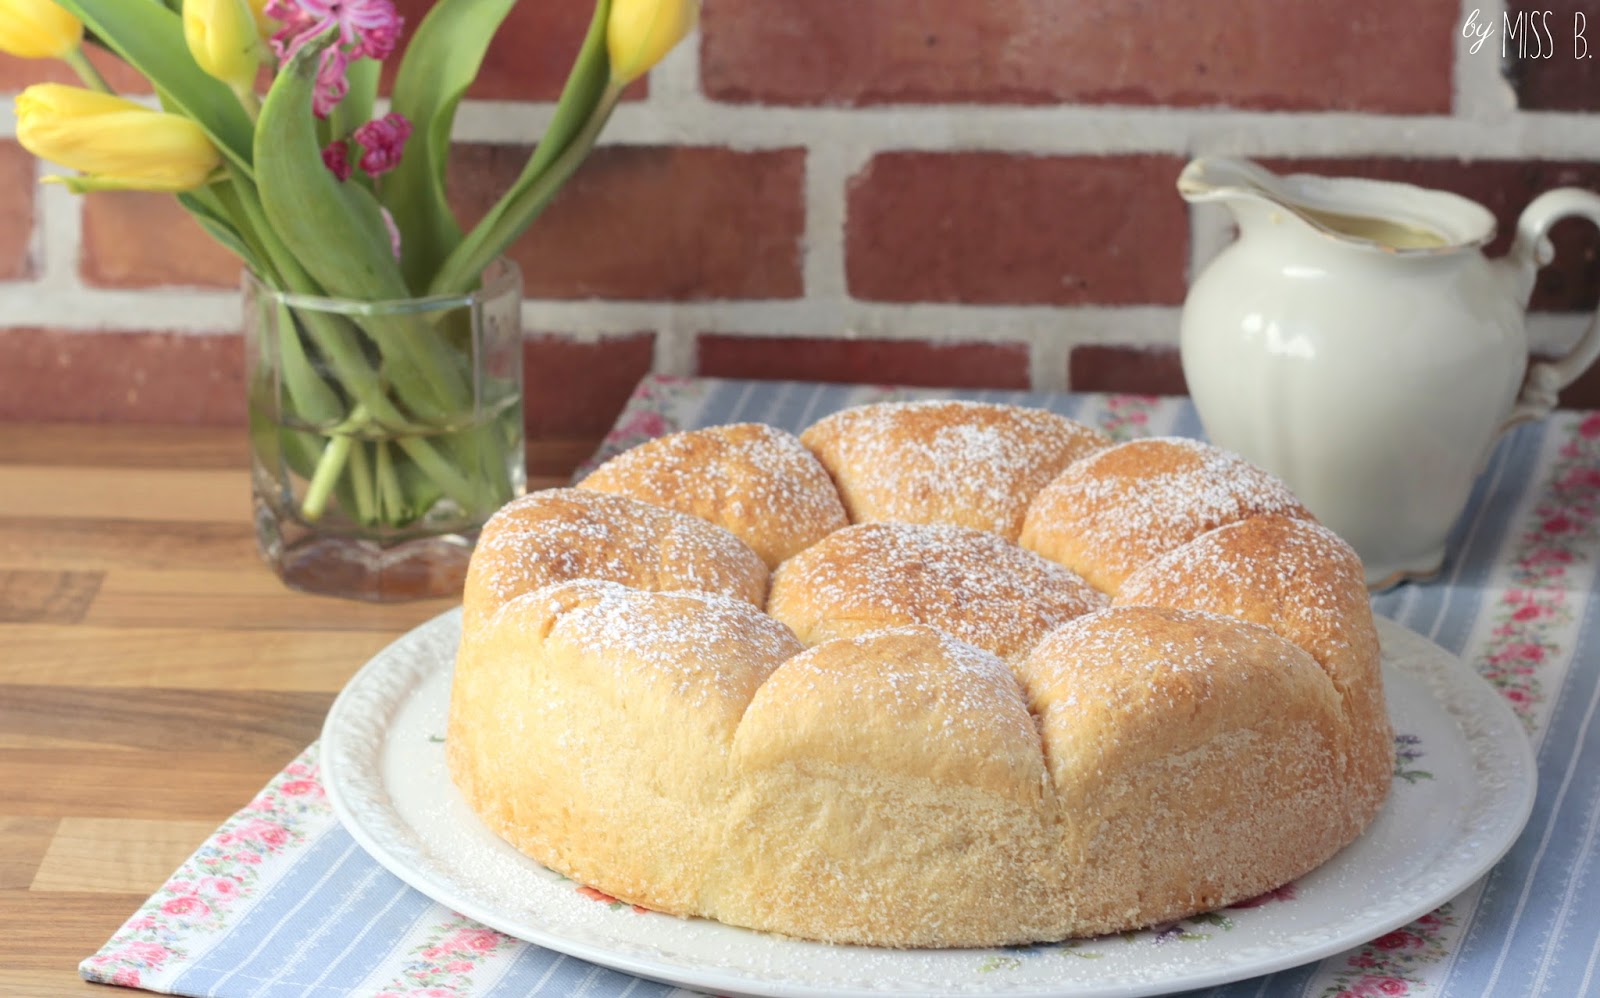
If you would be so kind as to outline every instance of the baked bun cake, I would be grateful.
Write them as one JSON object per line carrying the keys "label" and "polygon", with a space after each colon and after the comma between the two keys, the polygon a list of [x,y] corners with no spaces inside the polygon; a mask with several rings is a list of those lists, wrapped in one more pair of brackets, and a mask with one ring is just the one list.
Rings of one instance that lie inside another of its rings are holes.
{"label": "baked bun cake", "polygon": [[1115,445],[1098,431],[1042,410],[961,401],[865,405],[829,416],[798,436],[753,423],[664,436],[613,458],[573,488],[531,494],[511,503],[486,525],[468,574],[446,741],[452,778],[474,811],[499,835],[545,866],[634,905],[810,939],[891,947],[979,947],[1046,941],[1139,928],[1239,902],[1311,871],[1360,834],[1381,807],[1392,779],[1393,743],[1382,690],[1378,643],[1358,557],[1274,479],[1233,455],[1187,439],[1150,439]]}

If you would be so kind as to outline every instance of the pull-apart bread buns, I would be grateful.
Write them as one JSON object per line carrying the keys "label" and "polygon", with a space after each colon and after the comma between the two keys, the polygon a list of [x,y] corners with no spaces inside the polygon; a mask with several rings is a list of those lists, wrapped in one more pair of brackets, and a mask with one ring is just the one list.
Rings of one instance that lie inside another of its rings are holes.
{"label": "pull-apart bread buns", "polygon": [[730,530],[756,552],[770,569],[848,523],[843,505],[824,468],[794,435],[764,424],[745,423],[670,434],[639,445],[607,461],[577,484],[579,488],[620,494],[701,517]]}
{"label": "pull-apart bread buns", "polygon": [[651,593],[601,581],[577,580],[526,593],[505,605],[484,627],[465,635],[458,658],[447,745],[452,771],[467,800],[492,828],[534,859],[585,883],[600,884],[663,911],[699,915],[706,884],[722,860],[716,817],[725,811],[732,738],[753,696],[776,667],[802,650],[787,628],[744,601],[697,592]]}
{"label": "pull-apart bread buns", "polygon": [[1363,566],[1354,551],[1332,531],[1314,521],[1271,515],[1242,520],[1210,532],[1148,564],[1124,582],[1115,602],[1120,605],[1146,604],[1218,613],[1265,626],[1304,650],[1324,669],[1337,693],[1351,738],[1349,755],[1343,760],[1348,818],[1341,830],[1346,840],[1359,833],[1381,806],[1394,764],[1394,738],[1384,703],[1379,661],[1379,643],[1364,582]]}
{"label": "pull-apart bread buns", "polygon": [[932,400],[859,406],[825,417],[800,435],[833,477],[852,523],[880,521],[947,524],[996,532],[1009,541],[1017,540],[1029,502],[1059,471],[1078,458],[1110,445],[1110,439],[1100,432],[1049,411],[977,402]]}
{"label": "pull-apart bread buns", "polygon": [[470,562],[463,593],[464,630],[473,630],[514,597],[554,583],[578,579],[601,579],[649,590],[691,590],[724,594],[763,607],[770,576],[759,558],[732,534],[699,518],[620,496],[573,489],[554,489],[528,494],[503,506],[484,526]]}
{"label": "pull-apart bread buns", "polygon": [[1311,517],[1284,484],[1238,456],[1203,443],[1183,438],[1153,438],[1133,441],[1103,450],[1070,466],[1044,488],[1030,506],[1020,536],[1021,545],[1072,568],[1097,588],[1114,594],[1122,581],[1142,564],[1214,528],[1252,516],[1271,513],[1303,518]]}
{"label": "pull-apart bread buns", "polygon": [[840,530],[783,564],[773,578],[766,611],[789,627],[808,647],[828,639],[910,624],[927,624],[1007,660],[1024,655],[1049,631],[1075,617],[1105,607],[1107,599],[1072,572],[989,533],[960,527],[894,523],[865,523]]}
{"label": "pull-apart bread buns", "polygon": [[1306,874],[1356,837],[1378,811],[1392,779],[1392,739],[1382,692],[1376,634],[1357,556],[1266,474],[1227,453],[1186,440],[1150,440],[1113,446],[1095,431],[1045,412],[962,402],[872,405],[827,417],[800,437],[821,462],[809,460],[785,433],[745,424],[677,435],[617,457],[576,488],[532,494],[510,504],[486,525],[469,574],[446,741],[452,776],[469,803],[493,830],[549,868],[637,905],[814,939],[885,946],[993,946],[1125,930],[1232,904]]}
{"label": "pull-apart bread buns", "polygon": [[1254,896],[1321,864],[1345,843],[1340,765],[1349,741],[1332,683],[1307,653],[1267,630],[1206,613],[1130,605],[1083,617],[1048,635],[1022,667],[1030,708],[1039,719],[1059,821],[1058,860],[1068,871],[1058,902],[1074,932],[1111,932],[1127,925],[1164,921]]}

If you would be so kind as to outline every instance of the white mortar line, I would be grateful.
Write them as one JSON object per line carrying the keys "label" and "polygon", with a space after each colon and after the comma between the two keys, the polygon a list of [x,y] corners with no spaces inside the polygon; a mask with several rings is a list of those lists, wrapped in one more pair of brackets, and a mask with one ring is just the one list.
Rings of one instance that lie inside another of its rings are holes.
{"label": "white mortar line", "polygon": [[[1465,157],[1472,158],[1592,158],[1600,143],[1600,115],[1577,112],[1521,112],[1509,110],[1510,94],[1486,45],[1479,53],[1458,60],[1454,81],[1461,110],[1451,116],[1405,116],[1344,112],[1263,112],[1213,108],[1164,108],[1097,105],[1020,106],[975,104],[867,107],[788,107],[709,101],[698,93],[697,66],[687,52],[673,54],[661,68],[660,93],[618,107],[603,139],[620,144],[699,144],[747,149],[840,143],[870,150],[995,151],[1042,155],[1159,154],[1182,156],[1198,153],[1249,155]],[[554,110],[551,102],[465,101],[459,111],[453,137],[458,141],[532,144],[541,135]],[[0,95],[0,138],[14,137],[16,124],[8,94]]]}
{"label": "white mortar line", "polygon": [[1066,336],[1060,335],[1059,331],[1054,334],[1034,336],[1030,345],[1029,362],[1030,387],[1035,391],[1066,391],[1068,387],[1068,360],[1072,345]]}
{"label": "white mortar line", "polygon": [[1025,342],[1054,338],[1065,342],[1109,342],[1143,346],[1175,343],[1179,309],[1167,306],[1021,306],[919,303],[907,304],[849,301],[832,303],[845,321],[831,325],[818,322],[818,303],[804,299],[786,300],[693,302],[531,301],[524,307],[525,329],[594,337],[649,331],[730,333],[760,337],[810,336],[910,340],[934,338],[956,341]]}
{"label": "white mortar line", "polygon": [[[1159,154],[1182,156],[1200,152],[1241,155],[1358,156],[1367,155],[1448,158],[1592,158],[1600,142],[1600,115],[1572,112],[1506,112],[1492,122],[1455,116],[1405,116],[1320,112],[1305,113],[1127,107],[955,105],[854,108],[824,107],[807,108],[725,104],[688,94],[674,101],[628,103],[618,108],[603,137],[609,143],[707,145],[749,149],[837,143],[871,150],[994,151],[1041,155]],[[456,139],[477,142],[530,142],[541,132],[550,115],[549,105],[467,102],[457,120]],[[1486,49],[1462,70],[1471,92],[1494,85],[1507,92]]]}
{"label": "white mortar line", "polygon": [[802,272],[806,295],[814,301],[843,302],[848,296],[844,241],[846,233],[848,188],[849,181],[868,161],[869,155],[862,147],[823,142],[810,147],[805,160],[805,219],[802,252]]}
{"label": "white mortar line", "polygon": [[[656,371],[686,375],[694,369],[694,337],[699,332],[778,337],[797,336],[957,342],[1015,342],[1029,345],[1032,380],[1037,390],[1057,390],[1065,384],[1067,357],[1072,347],[1087,344],[1141,347],[1177,346],[1179,306],[996,306],[847,302],[838,306],[849,322],[832,326],[818,322],[815,304],[807,301],[703,302],[682,303],[530,300],[523,305],[523,328],[528,335],[549,334],[583,343],[654,331]],[[0,283],[0,328],[42,326],[69,331],[157,331],[196,334],[230,334],[240,329],[240,302],[235,291],[167,287],[138,290],[51,287],[39,282]],[[1542,313],[1529,316],[1528,335],[1533,353],[1557,355],[1571,348],[1591,318],[1586,314]]]}
{"label": "white mortar line", "polygon": [[71,331],[152,331],[202,334],[235,333],[241,329],[241,304],[238,292],[209,289],[164,288],[141,290],[115,290],[64,286],[54,283],[0,283],[0,328],[40,326]]}
{"label": "white mortar line", "polygon": [[702,33],[696,29],[674,48],[650,73],[649,93],[645,102],[648,106],[676,103],[686,98],[697,97],[701,94],[701,84],[699,72]]}
{"label": "white mortar line", "polygon": [[657,373],[678,376],[689,376],[695,373],[697,362],[697,337],[695,329],[664,328],[657,331],[654,347],[652,370]]}
{"label": "white mortar line", "polygon": [[81,196],[73,194],[64,185],[43,183],[41,178],[52,175],[69,174],[73,172],[35,160],[36,185],[34,206],[35,230],[31,238],[39,253],[32,258],[38,268],[35,289],[57,296],[73,292],[82,286],[79,270],[81,255],[81,236],[83,220],[83,202]]}
{"label": "white mortar line", "polygon": [[[1456,118],[1474,122],[1485,128],[1493,128],[1503,124],[1516,112],[1516,98],[1514,92],[1502,74],[1503,15],[1506,7],[1504,0],[1462,0],[1456,22],[1453,57],[1453,110]],[[1464,33],[1467,20],[1475,12],[1476,23],[1493,26],[1492,33],[1481,40]],[[1470,51],[1478,44],[1478,52]]]}

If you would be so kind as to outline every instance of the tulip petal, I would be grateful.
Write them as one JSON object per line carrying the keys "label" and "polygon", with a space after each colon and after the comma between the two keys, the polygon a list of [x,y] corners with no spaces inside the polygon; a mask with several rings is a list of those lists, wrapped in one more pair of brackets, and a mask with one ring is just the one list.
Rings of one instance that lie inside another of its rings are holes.
{"label": "tulip petal", "polygon": [[88,29],[132,67],[147,77],[161,96],[164,105],[192,119],[207,134],[218,149],[248,177],[253,177],[252,154],[254,126],[231,89],[202,71],[188,52],[180,16],[160,3],[123,0],[60,0],[61,5],[79,18]]}
{"label": "tulip petal", "polygon": [[253,87],[260,66],[262,47],[254,13],[245,0],[184,0],[181,15],[186,44],[195,61],[208,75],[225,83],[236,92],[248,90]]}
{"label": "tulip petal", "polygon": [[698,19],[698,3],[694,0],[614,0],[608,27],[607,40],[612,79],[620,83],[627,83],[649,71],[693,29]]}
{"label": "tulip petal", "polygon": [[0,50],[14,56],[31,59],[64,58],[79,48],[83,35],[83,27],[80,21],[51,0],[0,0]]}
{"label": "tulip petal", "polygon": [[220,155],[197,124],[182,116],[155,111],[121,98],[59,84],[40,84],[27,88],[17,99],[17,136],[22,145],[39,157],[79,171],[89,176],[64,180],[71,189],[134,189],[185,192],[206,183],[221,162]]}

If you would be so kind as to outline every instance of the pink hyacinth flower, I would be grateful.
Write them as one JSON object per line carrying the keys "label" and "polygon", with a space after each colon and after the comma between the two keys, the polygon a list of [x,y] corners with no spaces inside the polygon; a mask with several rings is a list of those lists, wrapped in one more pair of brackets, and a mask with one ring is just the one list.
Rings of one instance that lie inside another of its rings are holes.
{"label": "pink hyacinth flower", "polygon": [[338,140],[330,144],[322,150],[322,159],[326,167],[342,182],[348,179],[353,171],[349,159],[349,152],[347,143],[343,140]]}
{"label": "pink hyacinth flower", "polygon": [[400,36],[403,25],[403,19],[396,15],[390,21],[365,30],[352,53],[357,58],[365,57],[381,61],[389,57],[398,46]]}
{"label": "pink hyacinth flower", "polygon": [[383,117],[368,122],[355,130],[353,137],[364,150],[359,162],[360,167],[370,175],[376,176],[396,167],[400,161],[405,143],[412,131],[412,125],[403,115],[391,112]]}
{"label": "pink hyacinth flower", "polygon": [[397,14],[392,0],[269,0],[263,11],[282,25],[271,37],[271,47],[280,61],[288,61],[309,42],[333,30],[338,36],[320,58],[312,108],[319,118],[326,118],[348,92],[347,68],[352,59],[369,58],[382,59],[393,53],[405,21]]}
{"label": "pink hyacinth flower", "polygon": [[348,92],[347,72],[349,57],[335,45],[323,52],[315,82],[313,97],[313,112],[319,118],[327,118]]}
{"label": "pink hyacinth flower", "polygon": [[263,11],[266,16],[278,22],[281,27],[271,36],[270,44],[274,54],[280,61],[287,61],[309,37],[313,36],[316,22],[312,16],[300,7],[296,0],[268,0]]}
{"label": "pink hyacinth flower", "polygon": [[389,234],[392,254],[396,260],[401,260],[402,244],[402,236],[397,224],[391,212],[386,208],[380,207],[381,215]]}
{"label": "pink hyacinth flower", "polygon": [[357,46],[356,56],[386,57],[392,51],[403,23],[392,0],[270,0],[264,9],[267,15],[284,25],[273,37],[274,49],[282,60],[291,58],[305,43],[335,27],[339,33],[338,46]]}

